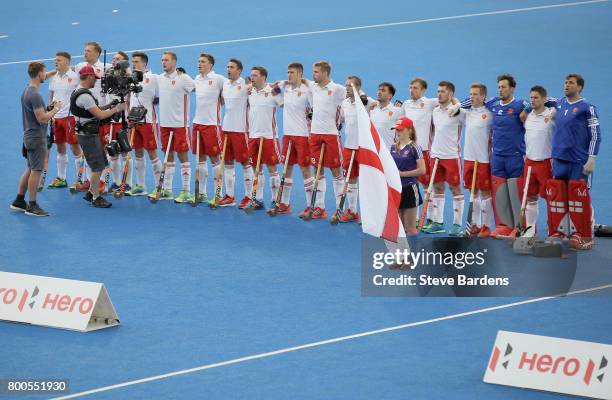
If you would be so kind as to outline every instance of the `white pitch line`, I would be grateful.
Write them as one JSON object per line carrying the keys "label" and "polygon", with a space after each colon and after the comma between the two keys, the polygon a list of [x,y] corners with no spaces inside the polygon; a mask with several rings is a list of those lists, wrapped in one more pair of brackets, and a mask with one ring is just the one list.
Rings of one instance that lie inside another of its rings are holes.
{"label": "white pitch line", "polygon": [[135,385],[164,379],[173,377],[244,362],[259,359],[265,358],[296,351],[340,342],[383,333],[405,329],[459,318],[513,307],[538,302],[554,299],[560,297],[575,295],[611,288],[612,284],[602,286],[574,291],[563,294],[532,299],[465,312],[436,318],[389,327],[330,339],[277,350],[243,357],[225,361],[172,372],[117,384],[90,390],[55,398],[50,400],[66,400]]}
{"label": "white pitch line", "polygon": [[4,39],[10,37],[7,35],[0,35],[0,39]]}
{"label": "white pitch line", "polygon": [[[561,3],[539,6],[475,13],[441,17],[376,24],[341,28],[273,35],[205,42],[187,44],[171,45],[159,47],[131,50],[125,51],[128,53],[139,51],[152,51],[207,46],[223,44],[257,41],[284,38],[315,35],[330,33],[344,32],[371,29],[417,24],[442,21],[454,20],[477,17],[517,13],[549,9],[577,6],[608,2],[611,0],[591,0],[587,1],[582,1],[566,3]],[[34,61],[51,61],[55,58],[44,58],[40,59],[5,62],[0,62],[0,66],[28,63]],[[81,58],[84,56],[80,55],[72,58]],[[115,54],[115,52],[108,52],[107,54]]]}

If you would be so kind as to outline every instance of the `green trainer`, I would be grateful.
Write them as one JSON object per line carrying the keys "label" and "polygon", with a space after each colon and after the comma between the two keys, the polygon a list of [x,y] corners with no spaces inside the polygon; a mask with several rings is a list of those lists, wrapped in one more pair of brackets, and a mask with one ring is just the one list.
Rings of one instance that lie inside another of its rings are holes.
{"label": "green trainer", "polygon": [[454,224],[450,230],[449,232],[449,236],[453,236],[457,237],[459,236],[463,236],[464,232],[461,225],[455,224]]}
{"label": "green trainer", "polygon": [[189,202],[190,198],[190,193],[187,191],[181,191],[178,196],[174,199],[175,203],[185,203]]}
{"label": "green trainer", "polygon": [[435,222],[432,222],[431,224],[425,227],[424,227],[422,231],[428,234],[446,233],[443,224]]}
{"label": "green trainer", "polygon": [[48,188],[65,188],[68,186],[66,180],[61,178],[57,177],[48,185]]}
{"label": "green trainer", "polygon": [[130,196],[142,196],[147,195],[147,191],[146,187],[139,185],[135,185],[135,186],[130,189],[132,190],[127,191],[126,194],[128,194]]}
{"label": "green trainer", "polygon": [[158,191],[156,186],[155,189],[150,193],[149,193],[147,197],[151,199],[155,198],[157,194]]}
{"label": "green trainer", "polygon": [[[172,192],[166,189],[162,189],[160,195],[159,199],[162,200],[172,200],[174,199],[173,194]],[[147,197],[151,199],[155,198],[158,191],[156,187],[153,192],[149,193]]]}
{"label": "green trainer", "polygon": [[[198,197],[198,202],[201,203],[205,203],[209,202],[209,200],[206,194],[200,194]],[[195,201],[195,194],[191,196],[190,195],[188,202],[190,203],[194,203]]]}
{"label": "green trainer", "polygon": [[161,193],[160,200],[172,200],[174,199],[173,192],[167,189],[162,189]]}

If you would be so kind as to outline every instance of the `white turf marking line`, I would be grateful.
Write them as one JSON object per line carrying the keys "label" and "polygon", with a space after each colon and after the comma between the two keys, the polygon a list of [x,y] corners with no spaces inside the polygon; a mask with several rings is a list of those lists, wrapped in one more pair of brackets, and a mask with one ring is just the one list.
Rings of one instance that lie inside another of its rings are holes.
{"label": "white turf marking line", "polygon": [[4,39],[10,37],[7,35],[0,35],[0,39]]}
{"label": "white turf marking line", "polygon": [[[381,28],[425,23],[460,19],[476,17],[507,14],[549,9],[578,6],[599,3],[609,2],[611,0],[590,0],[546,5],[502,10],[432,18],[367,25],[351,27],[292,33],[225,40],[168,46],[131,50],[125,52],[130,53],[137,51],[153,51],[214,45],[256,41],[291,37],[317,35],[321,34],[352,31]],[[41,59],[5,62],[0,62],[0,66],[28,63],[34,61],[51,61],[55,58],[46,58]],[[83,58],[82,54],[71,58]],[[111,55],[116,52],[106,52]]]}
{"label": "white turf marking line", "polygon": [[427,320],[409,323],[360,333],[301,345],[225,361],[149,377],[104,387],[89,390],[52,399],[50,400],[62,400],[76,398],[120,388],[154,381],[220,367],[273,356],[296,351],[340,342],[383,333],[426,325],[434,323],[508,308],[568,296],[612,288],[612,284],[602,286],[574,291],[563,294],[532,299],[496,306],[435,318]]}

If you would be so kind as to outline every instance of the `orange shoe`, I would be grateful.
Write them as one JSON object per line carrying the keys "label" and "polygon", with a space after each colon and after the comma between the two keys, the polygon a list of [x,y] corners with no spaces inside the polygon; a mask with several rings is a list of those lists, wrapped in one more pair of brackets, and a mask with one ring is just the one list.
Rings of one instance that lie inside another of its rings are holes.
{"label": "orange shoe", "polygon": [[291,209],[290,205],[284,204],[285,203],[280,203],[279,208],[278,206],[277,214],[289,214],[291,213]]}
{"label": "orange shoe", "polygon": [[312,215],[312,219],[326,219],[327,217],[326,210],[319,207],[315,207],[314,211]]}
{"label": "orange shoe", "polygon": [[495,238],[500,238],[507,237],[511,234],[512,230],[508,226],[502,225],[498,225],[495,229],[490,235],[490,237]]}
{"label": "orange shoe", "polygon": [[488,226],[484,225],[483,225],[477,235],[480,238],[488,238],[491,234],[490,228]]}
{"label": "orange shoe", "polygon": [[239,204],[239,209],[243,209],[248,206],[251,201],[251,198],[247,196],[245,196],[241,201]]}
{"label": "orange shoe", "polygon": [[304,218],[304,216],[308,214],[310,209],[310,207],[306,207],[303,211],[299,213],[298,217],[302,219]]}
{"label": "orange shoe", "polygon": [[235,198],[230,196],[226,194],[218,203],[217,205],[220,207],[234,206],[236,205],[235,200]]}
{"label": "orange shoe", "polygon": [[89,180],[85,180],[85,181],[81,183],[78,189],[81,192],[85,192],[89,191],[90,187],[90,182]]}
{"label": "orange shoe", "polygon": [[418,230],[416,229],[410,229],[406,231],[406,235],[409,236],[413,236],[418,235]]}
{"label": "orange shoe", "polygon": [[556,241],[565,239],[566,237],[564,233],[556,231],[551,235],[548,238],[548,240],[553,241],[557,240]]}
{"label": "orange shoe", "polygon": [[576,250],[591,250],[593,247],[593,238],[589,238],[583,237],[577,232],[572,234],[569,240],[569,248]]}
{"label": "orange shoe", "polygon": [[355,213],[350,210],[347,210],[340,216],[339,221],[343,223],[355,222],[359,222],[359,217],[358,213]]}
{"label": "orange shoe", "polygon": [[474,237],[478,235],[481,229],[481,227],[480,227],[475,224],[474,225],[466,227],[466,229],[465,231],[468,237]]}

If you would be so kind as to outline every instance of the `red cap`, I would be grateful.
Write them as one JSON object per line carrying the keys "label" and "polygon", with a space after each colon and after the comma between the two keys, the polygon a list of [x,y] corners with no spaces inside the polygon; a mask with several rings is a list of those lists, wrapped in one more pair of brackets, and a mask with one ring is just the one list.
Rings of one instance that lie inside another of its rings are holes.
{"label": "red cap", "polygon": [[409,128],[407,129],[414,128],[413,121],[410,119],[406,117],[400,117],[396,122],[396,124],[394,128],[391,129],[399,130]]}
{"label": "red cap", "polygon": [[95,79],[100,79],[98,75],[95,72],[94,68],[90,65],[86,65],[80,69],[79,74],[80,76],[93,75],[97,78]]}

